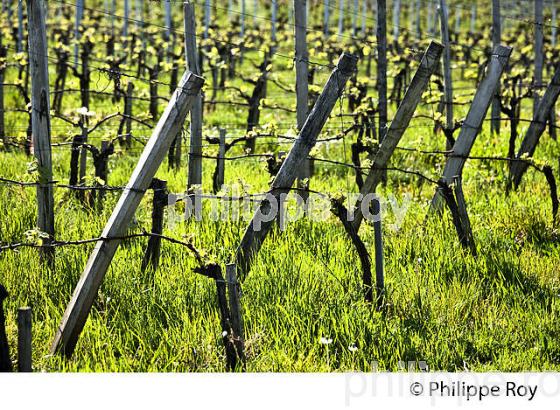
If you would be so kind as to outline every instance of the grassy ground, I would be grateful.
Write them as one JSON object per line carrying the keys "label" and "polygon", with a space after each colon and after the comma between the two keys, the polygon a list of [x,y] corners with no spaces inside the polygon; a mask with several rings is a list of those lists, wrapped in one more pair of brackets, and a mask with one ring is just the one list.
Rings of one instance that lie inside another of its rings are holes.
{"label": "grassy ground", "polygon": [[[479,255],[476,259],[461,248],[449,216],[425,218],[434,187],[409,175],[390,172],[387,185],[379,190],[383,196],[392,195],[408,207],[401,226],[395,228],[396,217],[390,208],[384,216],[387,300],[388,306],[383,314],[363,302],[359,260],[340,223],[332,216],[321,222],[300,221],[290,224],[285,232],[274,231],[266,241],[242,287],[248,371],[330,371],[369,370],[375,361],[380,369],[396,370],[400,361],[425,361],[433,370],[560,370],[560,276],[560,232],[553,228],[547,185],[544,176],[529,170],[518,192],[505,196],[506,163],[469,160],[464,172],[464,188]],[[17,334],[16,311],[23,304],[34,307],[33,361],[37,371],[225,371],[225,361],[213,282],[192,272],[196,262],[186,249],[164,242],[160,268],[155,272],[139,273],[146,239],[126,241],[117,252],[72,359],[66,360],[48,355],[51,340],[93,245],[57,249],[55,268],[51,273],[40,266],[36,250],[25,249],[0,253],[0,281],[11,292],[6,304],[8,337],[14,354]],[[86,210],[68,191],[59,188],[55,191],[57,239],[71,240],[98,237],[119,195],[109,192],[103,211]],[[205,222],[181,223],[163,233],[181,239],[187,238],[222,264],[229,263],[245,228],[245,221]],[[0,184],[0,239],[5,242],[20,242],[35,225],[35,190]],[[264,162],[253,159],[226,162],[226,182],[248,184],[251,192],[263,192],[270,179]],[[350,170],[319,163],[311,187],[322,192],[356,191]],[[416,120],[399,145],[423,149],[444,149],[444,136],[435,134],[425,120]],[[417,169],[437,180],[444,164],[443,158],[398,151],[392,161],[397,167]],[[141,146],[111,157],[109,185],[125,185],[137,160]],[[26,172],[31,159],[20,152],[0,152],[0,177],[19,179],[32,178]],[[506,155],[508,127],[500,137],[490,135],[487,122],[473,149],[473,155]],[[241,108],[223,107],[205,116],[206,132],[212,132],[210,125],[243,124],[246,112]],[[316,156],[350,162],[350,140],[319,145]],[[157,176],[168,181],[172,191],[183,192],[186,179],[186,167],[171,172],[164,163]],[[54,149],[55,180],[67,181],[69,149]],[[560,156],[560,147],[545,134],[536,157],[553,162]],[[150,194],[141,204],[133,231],[150,228]],[[209,192],[215,163],[205,159],[203,187]],[[262,121],[292,122],[293,117],[269,110]],[[100,116],[117,109],[96,98],[92,108]],[[373,242],[373,229],[368,223],[359,231],[371,251]],[[59,140],[70,131],[55,121],[52,132]],[[273,143],[258,145],[259,152],[286,150]],[[277,61],[287,82],[293,75],[282,60]],[[105,137],[117,133],[115,125],[92,137]],[[340,129],[340,119],[332,118],[327,127]],[[8,95],[6,106],[18,104],[16,95]],[[429,114],[432,106],[422,106],[419,112]],[[321,338],[332,338],[332,345],[321,344]],[[145,129],[135,129],[136,135],[150,134]],[[68,108],[77,103],[68,97]],[[465,116],[465,107],[456,117]],[[531,115],[525,108],[523,118]],[[12,126],[23,127],[17,120]]]}

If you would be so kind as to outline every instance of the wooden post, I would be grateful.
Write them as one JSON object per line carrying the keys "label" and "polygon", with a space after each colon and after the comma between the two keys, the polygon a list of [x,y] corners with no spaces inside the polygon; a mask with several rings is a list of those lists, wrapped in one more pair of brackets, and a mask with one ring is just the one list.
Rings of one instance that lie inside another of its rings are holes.
{"label": "wooden post", "polygon": [[[545,92],[543,97],[540,101],[532,121],[527,130],[517,155],[518,159],[528,156],[531,157],[534,153],[540,138],[546,128],[546,123],[555,104],[560,94],[560,63],[555,67],[555,73]],[[511,165],[511,178],[515,188],[519,186],[523,175],[529,166],[527,163],[520,161],[514,161]]]}
{"label": "wooden post", "polygon": [[167,50],[166,61],[169,62],[171,55],[173,47],[172,41],[173,29],[172,21],[171,2],[170,0],[165,0],[164,7],[165,5],[165,26],[166,30],[165,35],[165,39],[167,43]]}
{"label": "wooden post", "polygon": [[217,159],[216,171],[215,171],[213,188],[215,193],[219,192],[224,184],[225,164],[226,142],[226,130],[220,127],[219,132],[219,149]]}
{"label": "wooden post", "polygon": [[386,0],[377,0],[377,50],[378,54],[377,71],[378,110],[379,116],[379,142],[383,141],[385,134],[388,114],[387,109],[387,39]]}
{"label": "wooden post", "polygon": [[471,10],[470,29],[470,33],[475,33],[476,29],[477,9],[477,7],[476,0],[474,0],[471,6]]}
{"label": "wooden post", "polygon": [[124,0],[124,6],[123,4],[124,9],[123,26],[123,28],[122,35],[125,40],[123,41],[127,42],[126,41],[126,37],[128,37],[129,17],[129,0]]}
{"label": "wooden post", "polygon": [[376,282],[377,304],[379,310],[384,303],[384,295],[385,291],[384,284],[384,259],[383,244],[382,223],[381,204],[378,198],[373,201],[373,213],[378,216],[374,221],[374,233],[375,255]]}
{"label": "wooden post", "polygon": [[23,38],[24,34],[23,17],[23,0],[18,0],[18,24],[17,39],[17,43],[16,47],[18,52],[23,52]]}
{"label": "wooden post", "polygon": [[[365,182],[361,190],[362,199],[374,192],[377,186],[381,181],[384,174],[388,162],[410,122],[423,93],[427,86],[430,79],[436,68],[440,63],[443,46],[435,42],[431,42],[424,54],[417,70],[396,113],[376,154],[372,160],[372,164]],[[353,223],[356,232],[359,232],[359,228],[363,219],[363,214],[361,208],[363,200],[359,200],[355,205],[353,214],[354,218]]]}
{"label": "wooden post", "polygon": [[273,43],[273,46],[275,46],[274,42],[275,43],[277,39],[276,35],[277,27],[277,19],[278,3],[277,5],[278,0],[272,0],[271,11],[271,39]]}
{"label": "wooden post", "polygon": [[125,132],[126,134],[125,139],[126,145],[129,149],[132,142],[132,138],[131,134],[132,130],[132,109],[134,86],[134,84],[131,80],[127,85],[126,95],[125,100],[125,115],[127,116],[125,119]]}
{"label": "wooden post", "polygon": [[4,145],[6,150],[8,141],[5,131],[4,112],[4,77],[5,67],[4,63],[7,56],[7,48],[3,44],[2,37],[3,35],[0,29],[0,139]]}
{"label": "wooden post", "polygon": [[535,70],[534,79],[535,81],[534,86],[536,90],[534,98],[534,106],[533,116],[536,115],[540,100],[539,93],[543,84],[543,75],[544,53],[544,44],[543,21],[543,0],[535,0],[534,4],[535,10],[535,23],[534,27],[535,39]]}
{"label": "wooden post", "polygon": [[[154,192],[152,204],[152,224],[151,233],[155,235],[163,235],[163,228],[164,210],[167,203],[168,196],[167,185],[167,181],[161,180],[154,178],[151,184],[151,188]],[[161,245],[161,237],[157,236],[151,236],[148,241],[148,243],[141,266],[141,271],[145,272],[146,268],[151,265],[153,272],[157,270],[159,264]]]}
{"label": "wooden post", "polygon": [[12,372],[13,368],[9,350],[9,344],[7,338],[5,327],[5,318],[3,302],[8,297],[8,293],[4,286],[0,283],[0,373],[8,372]]}
{"label": "wooden post", "polygon": [[83,9],[84,3],[83,5],[84,0],[77,0],[76,3],[75,26],[74,27],[74,37],[76,42],[74,46],[74,66],[77,70],[78,67],[79,55],[79,43],[81,35],[80,28],[83,15]]}
{"label": "wooden post", "polygon": [[[500,0],[492,0],[492,15],[493,19],[492,34],[493,47],[495,48],[501,44],[501,17]],[[500,101],[500,85],[498,84],[495,95],[492,102],[491,119],[491,131],[500,134],[500,118],[501,114]]]}
{"label": "wooden post", "polygon": [[[188,188],[202,184],[202,97],[200,92],[195,98],[191,111],[190,136],[189,158],[188,169]],[[198,65],[198,54],[196,38],[196,27],[194,5],[192,1],[185,1],[184,6],[185,42],[185,50],[188,69],[195,74],[200,75],[200,69]]]}
{"label": "wooden post", "polygon": [[180,129],[204,81],[202,78],[187,71],[180,82],[178,88],[171,98],[150,139],[147,144],[131,177],[102,233],[101,237],[106,239],[98,241],[75,290],[58,329],[52,347],[50,351],[62,353],[69,357],[73,352],[99,288],[114,255],[121,241],[120,239],[107,240],[106,238],[118,238],[124,235],[144,194],[151,182],[169,149],[170,145]]}
{"label": "wooden post", "polygon": [[344,0],[339,0],[339,4],[338,33],[339,37],[342,36],[344,29],[344,9],[345,7]]}
{"label": "wooden post", "polygon": [[558,28],[557,23],[558,25],[557,18],[557,5],[553,3],[551,6],[552,8],[552,12],[551,10],[552,16],[552,21],[551,26],[552,24],[551,33],[551,45],[554,49],[555,48],[557,43],[557,30]]}
{"label": "wooden post", "polygon": [[25,307],[18,309],[18,372],[32,372],[32,311],[30,307]]}
{"label": "wooden post", "polygon": [[323,33],[325,37],[329,37],[329,29],[330,11],[329,0],[324,0],[324,5],[323,26]]}
{"label": "wooden post", "polygon": [[[29,57],[32,91],[31,101],[32,111],[32,132],[34,153],[38,166],[39,173],[37,191],[38,218],[37,225],[40,230],[48,235],[46,246],[54,239],[55,232],[54,227],[54,205],[52,179],[52,171],[50,110],[48,63],[48,56],[44,9],[40,0],[28,0],[27,7],[28,12],[29,50]],[[42,249],[49,263],[53,262],[53,248],[46,247]]]}
{"label": "wooden post", "polygon": [[[281,194],[287,194],[294,183],[302,163],[307,158],[331,112],[336,102],[340,97],[348,79],[356,71],[357,57],[343,53],[306,121],[274,180],[268,198],[262,201],[246,231],[236,253],[236,262],[240,279],[243,279],[248,272],[253,259],[258,252],[277,215]],[[276,211],[271,209],[273,203],[276,207]],[[270,196],[275,197],[272,204]]]}
{"label": "wooden post", "polygon": [[246,6],[245,1],[247,0],[241,0],[241,14],[240,19],[241,17],[240,28],[240,39],[242,39],[244,38],[245,30],[245,10]]}
{"label": "wooden post", "polygon": [[393,42],[396,47],[398,47],[398,40],[400,33],[400,17],[401,1],[399,0],[394,0],[393,3]]}
{"label": "wooden post", "polygon": [[[298,132],[302,128],[307,118],[308,112],[308,63],[309,57],[306,38],[307,25],[306,6],[307,0],[294,0],[295,26],[295,50],[296,72],[296,98],[297,124]],[[309,183],[308,179],[311,177],[311,162],[306,158],[302,165],[299,173],[297,186],[302,190],[304,200],[306,200]]]}
{"label": "wooden post", "polygon": [[[512,51],[511,47],[499,46],[494,49],[487,70],[486,75],[479,85],[468,113],[461,128],[460,133],[453,147],[451,155],[447,159],[442,178],[445,184],[451,185],[457,176],[461,176],[463,168],[481,127],[493,97],[501,76],[507,64]],[[436,193],[432,201],[432,207],[436,210],[441,210],[442,200],[440,193]]]}
{"label": "wooden post", "polygon": [[421,10],[422,12],[421,4],[421,0],[416,0],[416,6],[415,10],[416,14],[416,30],[417,38],[419,41],[422,37],[421,19],[422,15]]}
{"label": "wooden post", "polygon": [[359,12],[359,0],[354,0],[353,4],[352,15],[352,35],[355,36],[357,35],[357,19]]}
{"label": "wooden post", "polygon": [[362,0],[362,4],[361,23],[361,32],[364,37],[367,33],[367,19],[368,1],[370,0]]}
{"label": "wooden post", "polygon": [[463,11],[459,8],[458,7],[455,11],[455,23],[454,32],[456,41],[458,41],[458,37],[460,32],[461,24],[461,11]]}
{"label": "wooden post", "polygon": [[233,332],[233,338],[236,352],[242,363],[244,366],[245,360],[244,333],[241,305],[240,300],[240,285],[237,278],[236,265],[234,264],[230,264],[226,266],[226,279],[228,288],[229,302],[229,307],[231,319],[231,324]]}
{"label": "wooden post", "polygon": [[[444,79],[445,102],[446,112],[446,124],[447,132],[451,133],[454,127],[453,91],[451,67],[451,52],[448,22],[448,12],[447,5],[445,0],[440,0],[440,6],[439,8],[441,27],[442,40],[444,48],[443,57]],[[451,149],[450,138],[447,138],[447,150]]]}

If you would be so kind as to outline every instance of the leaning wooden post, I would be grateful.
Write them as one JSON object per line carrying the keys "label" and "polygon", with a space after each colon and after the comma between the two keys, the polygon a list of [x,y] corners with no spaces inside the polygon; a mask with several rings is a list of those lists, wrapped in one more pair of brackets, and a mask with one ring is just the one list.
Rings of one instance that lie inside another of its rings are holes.
{"label": "leaning wooden post", "polygon": [[32,92],[31,100],[32,112],[32,132],[34,153],[38,166],[38,179],[37,194],[38,216],[37,227],[48,235],[46,242],[47,247],[41,248],[49,263],[53,263],[54,249],[48,246],[55,236],[54,223],[54,205],[52,179],[52,166],[49,86],[47,41],[43,3],[39,0],[27,0],[29,35],[29,58]]}
{"label": "leaning wooden post", "polygon": [[8,293],[4,286],[0,283],[0,373],[8,372],[12,372],[13,368],[9,350],[9,345],[5,329],[5,317],[3,304],[5,299],[8,297]]}
{"label": "leaning wooden post", "polygon": [[539,93],[543,83],[544,46],[543,19],[543,0],[535,0],[534,4],[535,10],[535,23],[534,27],[535,41],[535,63],[534,86],[536,90],[534,97],[533,116],[536,115],[540,100]]}
{"label": "leaning wooden post", "polygon": [[363,219],[362,205],[364,200],[375,191],[377,186],[381,181],[385,173],[388,162],[408,126],[433,73],[440,62],[443,46],[433,41],[428,47],[422,58],[419,66],[394,117],[378,150],[374,157],[366,180],[363,185],[360,193],[361,199],[357,201],[353,213],[354,218],[353,223],[356,232],[359,232],[359,228]]}
{"label": "leaning wooden post", "polygon": [[[199,93],[196,97],[191,109],[190,138],[188,173],[188,181],[187,188],[202,184],[202,95]],[[194,5],[192,1],[185,1],[184,6],[185,52],[189,70],[195,74],[200,75],[200,68],[198,64],[198,54],[196,38],[196,27]]]}
{"label": "leaning wooden post", "polygon": [[344,53],[340,58],[321,94],[318,98],[312,110],[274,180],[266,199],[261,202],[252,220],[248,226],[236,253],[236,262],[238,270],[238,275],[241,280],[246,276],[250,269],[251,262],[258,252],[278,213],[281,195],[287,195],[295,181],[302,163],[308,156],[315,143],[335,104],[341,95],[348,79],[355,71],[357,63],[357,57]]}
{"label": "leaning wooden post", "polygon": [[[492,0],[492,15],[493,19],[492,32],[492,40],[494,48],[501,44],[501,21],[500,0]],[[500,134],[500,118],[501,114],[500,99],[500,88],[499,83],[495,95],[492,102],[491,119],[491,131]]]}
{"label": "leaning wooden post", "polygon": [[112,238],[120,238],[124,236],[140,202],[167,153],[172,142],[181,128],[190,109],[204,81],[201,77],[187,71],[182,78],[177,89],[171,98],[150,139],[147,144],[131,177],[101,235],[102,240],[98,241],[89,259],[65,312],[61,323],[57,330],[51,351],[62,353],[69,357],[73,353],[80,334],[84,326],[102,281],[121,240]]}
{"label": "leaning wooden post", "polygon": [[[539,140],[546,128],[546,123],[554,106],[560,95],[560,63],[555,67],[555,73],[544,94],[535,113],[535,114],[522,142],[516,158],[520,159],[526,156],[531,157],[534,153],[538,144]],[[515,188],[518,188],[523,175],[530,165],[523,161],[514,161],[511,165],[511,179]]]}
{"label": "leaning wooden post", "polygon": [[30,307],[25,307],[18,309],[18,372],[32,372],[32,311]]}
{"label": "leaning wooden post", "polygon": [[[493,51],[487,70],[485,77],[481,82],[477,90],[468,113],[461,128],[460,133],[446,162],[442,179],[445,184],[451,185],[457,176],[461,176],[463,168],[482,125],[485,116],[488,110],[501,76],[509,60],[513,48],[502,46],[497,46]],[[437,191],[432,201],[432,208],[437,211],[441,210],[442,204],[440,193]]]}
{"label": "leaning wooden post", "polygon": [[386,8],[386,0],[377,0],[377,51],[378,55],[377,70],[378,111],[379,115],[379,142],[383,141],[385,134],[388,115],[387,106],[387,31]]}
{"label": "leaning wooden post", "polygon": [[244,367],[245,362],[244,329],[243,322],[240,299],[240,284],[237,277],[236,264],[228,264],[226,267],[226,278],[228,290],[229,302],[229,307],[231,319],[231,326],[234,334],[232,335],[236,352]]}
{"label": "leaning wooden post", "polygon": [[454,127],[453,91],[451,67],[451,52],[448,21],[448,12],[447,5],[445,0],[440,0],[440,5],[439,9],[441,26],[442,41],[445,48],[443,53],[444,83],[446,115],[446,126],[447,148],[448,150],[452,148],[451,143],[452,138],[451,134]]}
{"label": "leaning wooden post", "polygon": [[[307,0],[294,0],[295,26],[295,47],[296,81],[296,98],[297,124],[298,132],[303,127],[308,115],[308,63],[309,57],[306,38],[307,25],[306,4]],[[297,184],[298,188],[302,190],[302,198],[307,201],[307,193],[309,186],[309,179],[312,173],[310,159],[305,159],[300,170]]]}

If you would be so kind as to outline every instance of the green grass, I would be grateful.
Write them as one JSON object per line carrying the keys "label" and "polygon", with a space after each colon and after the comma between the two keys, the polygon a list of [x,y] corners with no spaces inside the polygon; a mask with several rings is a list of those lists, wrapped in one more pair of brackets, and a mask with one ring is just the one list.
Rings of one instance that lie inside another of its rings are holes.
{"label": "green grass", "polygon": [[[449,214],[425,219],[434,188],[410,175],[390,172],[387,184],[379,190],[383,196],[394,195],[400,202],[407,194],[412,200],[399,230],[392,227],[395,217],[389,210],[384,225],[387,307],[382,314],[363,301],[359,260],[340,223],[332,216],[321,222],[299,221],[289,225],[285,232],[274,231],[269,235],[241,289],[247,351],[247,370],[252,372],[287,371],[323,372],[330,371],[370,370],[374,361],[381,370],[397,370],[399,361],[425,361],[432,370],[522,371],[560,370],[560,231],[553,227],[548,189],[544,176],[529,170],[519,190],[505,196],[506,163],[471,160],[465,168],[463,184],[479,256],[474,258],[460,247]],[[147,239],[136,239],[122,243],[105,278],[73,357],[69,361],[49,354],[51,341],[93,245],[58,248],[53,272],[41,267],[36,249],[0,252],[0,281],[11,293],[5,304],[8,337],[14,358],[17,344],[17,307],[33,306],[33,362],[36,371],[225,371],[225,364],[214,282],[192,272],[197,262],[185,248],[164,241],[160,267],[156,272],[140,273],[140,266]],[[118,193],[108,193],[102,212],[86,209],[65,189],[55,189],[56,230],[59,241],[98,237],[118,198]],[[179,239],[188,239],[222,265],[230,262],[247,224],[243,221],[210,222],[185,222],[163,233]],[[35,227],[35,189],[0,185],[0,241],[9,242],[25,240],[24,232]],[[251,158],[226,163],[226,182],[250,184],[250,192],[264,192],[270,180],[265,163]],[[314,190],[332,193],[356,190],[351,171],[319,162],[311,183]],[[444,138],[422,120],[416,120],[399,145],[424,149],[444,149]],[[437,180],[444,164],[443,159],[397,150],[392,160],[395,167],[416,169]],[[111,156],[109,185],[125,185],[138,158],[141,146]],[[25,171],[32,159],[19,152],[0,152],[0,177],[31,180]],[[472,154],[505,156],[509,129],[504,125],[501,137],[490,135],[487,121]],[[245,109],[225,107],[205,115],[205,132],[213,132],[212,125],[245,123]],[[320,145],[316,150],[319,157],[350,162],[350,141]],[[551,162],[558,176],[559,145],[545,133],[535,156]],[[186,181],[186,166],[171,172],[164,162],[157,176],[168,181],[173,192],[183,192]],[[53,148],[55,180],[64,181],[68,178],[69,148]],[[132,231],[150,228],[151,195],[147,195],[139,208]],[[292,114],[264,111],[262,122],[295,122]],[[99,117],[119,109],[96,97],[92,105]],[[204,190],[210,192],[214,161],[204,160]],[[69,128],[53,120],[53,134],[58,142],[71,134]],[[282,59],[275,61],[284,82],[290,82],[294,75]],[[373,228],[366,223],[359,232],[372,252]],[[115,124],[92,136],[94,143],[117,132]],[[289,149],[289,145],[258,145],[259,153]],[[78,107],[77,97],[67,97],[65,104],[69,112]],[[6,106],[22,105],[18,95],[7,95]],[[24,133],[24,116],[9,120]],[[338,130],[341,119],[332,118],[327,126]],[[328,347],[320,343],[321,336],[334,339]],[[431,107],[423,105],[418,112],[431,115]],[[135,135],[149,135],[149,131],[135,127]],[[319,76],[315,84],[323,85],[327,72]],[[527,117],[531,113],[528,101],[522,116]],[[456,113],[457,119],[465,115],[466,106]],[[230,133],[240,133],[239,127],[231,127]],[[348,347],[355,344],[359,349],[352,353]],[[242,154],[240,147],[229,154]],[[147,107],[135,106],[136,113]],[[281,91],[270,86],[272,94]],[[215,153],[213,146],[204,152]]]}

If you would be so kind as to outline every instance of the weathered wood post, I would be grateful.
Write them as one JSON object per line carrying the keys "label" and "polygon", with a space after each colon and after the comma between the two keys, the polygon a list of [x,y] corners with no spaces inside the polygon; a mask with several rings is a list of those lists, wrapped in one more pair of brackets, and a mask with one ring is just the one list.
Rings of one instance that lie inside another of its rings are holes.
{"label": "weathered wood post", "polygon": [[362,0],[362,4],[361,23],[361,32],[364,37],[367,33],[367,18],[368,4],[369,0]]}
{"label": "weathered wood post", "polygon": [[125,40],[124,41],[126,42],[126,37],[128,37],[129,27],[129,12],[130,8],[129,4],[129,0],[124,0],[124,6],[123,4],[124,10],[123,27],[122,32],[122,36]]}
{"label": "weathered wood post", "polygon": [[477,5],[476,0],[474,0],[471,6],[471,10],[470,27],[470,33],[475,33],[476,29],[477,11]]}
{"label": "weathered wood post", "polygon": [[452,149],[452,135],[452,131],[454,128],[454,116],[453,95],[453,91],[451,67],[451,52],[448,21],[448,12],[447,5],[445,0],[440,0],[440,5],[439,9],[441,26],[442,41],[444,46],[443,59],[444,88],[445,96],[446,124],[446,130],[447,150]]}
{"label": "weathered wood post", "polygon": [[42,252],[49,264],[53,264],[54,249],[48,246],[55,236],[54,223],[54,205],[52,179],[51,132],[50,119],[49,79],[48,70],[48,54],[44,10],[41,0],[28,0],[27,4],[29,40],[29,58],[32,92],[31,104],[32,108],[32,132],[34,153],[38,166],[38,179],[37,194],[38,216],[37,225],[40,230],[49,236],[45,241],[46,247],[42,248]]}
{"label": "weathered wood post", "polygon": [[18,22],[17,41],[16,48],[18,52],[23,52],[23,44],[24,30],[24,26],[23,19],[24,21],[23,12],[23,0],[18,0]]}
{"label": "weathered wood post", "polygon": [[4,145],[6,149],[8,140],[5,132],[4,111],[4,74],[6,65],[7,49],[3,44],[2,33],[0,29],[0,139]]}
{"label": "weathered wood post", "polygon": [[[299,132],[303,126],[308,116],[308,84],[309,70],[308,63],[309,57],[307,45],[306,33],[307,29],[306,0],[294,0],[295,26],[295,44],[296,78],[296,95],[297,127]],[[310,159],[305,159],[301,167],[298,177],[297,185],[302,191],[301,193],[304,200],[307,200],[309,185],[309,179],[312,173]]]}
{"label": "weathered wood post", "polygon": [[30,307],[25,307],[18,309],[18,372],[32,372],[32,311]]}
{"label": "weathered wood post", "polygon": [[[560,63],[555,67],[555,73],[545,92],[543,97],[540,101],[532,121],[527,130],[518,152],[516,158],[520,159],[526,156],[531,157],[534,153],[540,138],[546,128],[546,123],[555,104],[560,94]],[[514,161],[511,165],[511,179],[515,188],[518,188],[523,175],[529,166],[526,162],[520,161]]]}
{"label": "weathered wood post", "polygon": [[214,177],[213,186],[214,194],[220,191],[224,183],[225,168],[226,138],[226,130],[220,127],[219,132],[219,149],[217,159],[216,169]]}
{"label": "weathered wood post", "polygon": [[[492,40],[494,48],[501,44],[501,17],[500,0],[492,0],[492,16],[493,20],[492,31]],[[501,126],[500,118],[501,114],[500,101],[500,85],[498,84],[495,95],[492,102],[491,117],[491,131],[498,134],[500,133],[500,124]]]}
{"label": "weathered wood post", "polygon": [[537,91],[534,96],[533,115],[534,117],[536,115],[540,99],[539,93],[543,84],[543,75],[544,53],[544,44],[543,21],[543,0],[534,0],[535,14],[534,36],[535,44],[535,63],[534,86]]}
{"label": "weathered wood post", "polygon": [[74,50],[74,66],[77,70],[79,62],[79,43],[81,36],[81,32],[80,30],[82,18],[83,18],[84,0],[76,0],[76,12],[75,17],[74,36],[75,41]]}
{"label": "weathered wood post", "polygon": [[171,7],[171,0],[165,0],[164,4],[165,12],[165,26],[166,30],[165,35],[165,39],[167,43],[167,50],[166,61],[169,62],[171,55],[173,47],[172,40],[173,33],[173,29]]}
{"label": "weathered wood post", "polygon": [[244,367],[245,362],[244,329],[240,299],[241,293],[240,284],[237,277],[236,264],[228,264],[226,267],[226,278],[228,290],[229,302],[229,307],[231,319],[231,324],[233,332],[233,339],[237,355],[240,359]]}
{"label": "weathered wood post", "polygon": [[375,259],[377,302],[379,310],[384,303],[384,295],[385,291],[384,282],[384,255],[383,244],[382,219],[381,204],[379,198],[378,198],[373,201],[372,206],[373,214],[377,216],[374,221],[374,239]]}
{"label": "weathered wood post", "polygon": [[249,271],[252,260],[258,252],[278,213],[281,195],[287,195],[296,179],[301,164],[308,156],[315,143],[320,132],[327,120],[336,102],[340,97],[348,79],[354,73],[357,63],[357,57],[343,53],[306,121],[274,180],[267,199],[263,200],[247,228],[236,253],[236,263],[238,270],[238,276],[242,280]]}
{"label": "weathered wood post", "polygon": [[428,47],[421,60],[420,65],[416,72],[396,113],[376,154],[372,159],[372,163],[367,177],[360,192],[362,199],[358,200],[355,206],[352,214],[354,218],[353,223],[356,232],[359,232],[359,228],[363,219],[362,205],[367,196],[375,192],[376,188],[381,181],[385,173],[385,169],[390,158],[398,144],[410,122],[423,93],[427,86],[430,79],[436,68],[440,63],[443,46],[433,41]]}
{"label": "weathered wood post", "polygon": [[324,0],[324,4],[323,25],[323,33],[325,37],[329,37],[329,29],[330,11],[329,0]]}
{"label": "weathered wood post", "polygon": [[51,348],[52,352],[62,353],[69,357],[73,353],[80,334],[84,326],[99,288],[114,255],[121,241],[119,238],[124,235],[145,192],[166,155],[173,140],[182,126],[187,114],[205,80],[187,71],[180,82],[178,88],[171,98],[151,137],[146,146],[132,175],[101,235],[101,240],[97,242],[94,250],[76,287],[71,300],[67,307]]}
{"label": "weathered wood post", "polygon": [[245,34],[245,12],[246,6],[245,1],[247,0],[241,0],[241,14],[240,19],[241,17],[240,26],[240,39],[243,39]]}
{"label": "weathered wood post", "polygon": [[127,147],[130,148],[132,141],[132,134],[131,136],[132,128],[132,108],[133,102],[134,84],[131,80],[127,85],[125,101],[125,116],[126,114],[125,123],[125,142]]}
{"label": "weathered wood post", "polygon": [[148,244],[141,266],[141,271],[144,272],[147,268],[149,264],[154,272],[157,270],[159,263],[161,247],[161,235],[163,234],[164,210],[168,200],[167,181],[161,180],[154,178],[150,187],[153,191],[152,212],[152,225],[151,232],[154,236],[149,237]]}
{"label": "weathered wood post", "polygon": [[[511,47],[499,46],[494,49],[484,78],[479,85],[470,108],[451,153],[448,158],[443,172],[442,181],[446,185],[451,186],[457,176],[461,177],[463,168],[478,134],[490,105],[501,76],[508,63],[512,51]],[[432,209],[440,211],[442,207],[442,197],[437,191],[432,201]]]}
{"label": "weathered wood post", "polygon": [[[202,185],[202,95],[198,94],[195,98],[191,111],[189,159],[188,166],[188,180],[187,187],[190,188],[196,185]],[[184,6],[185,44],[185,50],[188,68],[194,74],[200,75],[200,68],[198,64],[198,54],[196,36],[196,27],[194,5],[192,1],[185,1]]]}
{"label": "weathered wood post", "polygon": [[352,35],[355,36],[357,35],[357,20],[359,12],[359,0],[354,0],[353,4],[352,15]]}
{"label": "weathered wood post", "polygon": [[379,115],[379,141],[382,142],[385,135],[388,113],[387,108],[387,31],[386,8],[386,0],[377,0],[377,51],[378,55],[377,70],[378,111]]}
{"label": "weathered wood post", "polygon": [[273,43],[273,47],[275,47],[275,43],[277,39],[276,33],[277,29],[277,22],[278,0],[272,0],[271,11],[271,39]]}
{"label": "weathered wood post", "polygon": [[555,48],[557,43],[557,30],[558,28],[557,23],[558,25],[557,16],[557,7],[556,3],[551,5],[552,9],[551,13],[552,15],[552,21],[551,26],[552,24],[551,33],[551,45],[554,49]]}
{"label": "weathered wood post", "polygon": [[5,326],[5,318],[3,302],[8,297],[8,293],[5,287],[0,283],[0,373],[7,372],[12,372],[13,368],[9,350],[9,346],[6,333]]}
{"label": "weathered wood post", "polygon": [[338,33],[339,37],[343,35],[344,27],[344,13],[345,5],[344,0],[339,0],[339,7],[338,26]]}
{"label": "weathered wood post", "polygon": [[422,25],[421,20],[422,16],[421,9],[421,0],[416,0],[416,5],[415,9],[416,17],[416,32],[417,38],[419,41],[422,37]]}
{"label": "weathered wood post", "polygon": [[392,15],[393,21],[393,43],[396,49],[398,50],[399,45],[398,44],[398,40],[400,33],[400,21],[401,5],[401,1],[399,0],[394,0],[393,3],[393,17]]}

